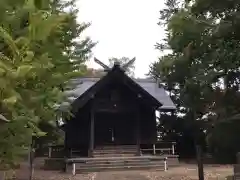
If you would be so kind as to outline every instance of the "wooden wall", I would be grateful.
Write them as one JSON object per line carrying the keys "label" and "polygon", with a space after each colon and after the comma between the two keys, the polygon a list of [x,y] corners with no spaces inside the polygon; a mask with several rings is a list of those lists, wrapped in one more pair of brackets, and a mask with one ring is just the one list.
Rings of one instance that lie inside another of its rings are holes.
{"label": "wooden wall", "polygon": [[[123,144],[132,144],[136,143],[136,134],[137,122],[139,118],[140,136],[140,142],[145,144],[148,143],[155,143],[157,134],[156,129],[156,118],[154,109],[145,101],[138,97],[138,95],[127,87],[123,85],[115,83],[113,83],[106,86],[97,93],[94,98],[90,101],[82,108],[78,112],[75,117],[68,121],[66,128],[66,137],[65,142],[67,147],[72,148],[80,148],[86,153],[88,149],[89,145],[90,135],[90,129],[91,109],[94,108],[95,124],[95,144],[101,145],[106,137],[103,137],[111,135],[107,132],[106,128],[110,128],[109,125],[115,126],[116,140],[118,139],[118,143]],[[104,105],[99,104],[99,102],[103,103]]]}

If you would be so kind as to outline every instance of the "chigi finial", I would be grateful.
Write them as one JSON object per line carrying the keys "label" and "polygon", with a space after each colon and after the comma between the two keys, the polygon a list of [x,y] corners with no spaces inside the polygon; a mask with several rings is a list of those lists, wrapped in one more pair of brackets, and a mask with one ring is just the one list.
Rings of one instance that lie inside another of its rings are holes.
{"label": "chigi finial", "polygon": [[[116,61],[114,62],[114,66],[118,66],[121,67],[122,70],[127,71],[125,70],[135,62],[136,58],[135,57],[126,63],[122,65],[121,66],[120,62]],[[94,61],[102,67],[104,68],[104,71],[109,71],[111,68],[95,57],[94,56]]]}
{"label": "chigi finial", "polygon": [[104,68],[104,71],[109,71],[110,70],[109,66],[108,66],[101,61],[94,57],[94,61],[98,64]]}
{"label": "chigi finial", "polygon": [[122,66],[121,68],[125,71],[127,71],[125,70],[135,62],[136,58],[135,57],[128,62],[123,65]]}

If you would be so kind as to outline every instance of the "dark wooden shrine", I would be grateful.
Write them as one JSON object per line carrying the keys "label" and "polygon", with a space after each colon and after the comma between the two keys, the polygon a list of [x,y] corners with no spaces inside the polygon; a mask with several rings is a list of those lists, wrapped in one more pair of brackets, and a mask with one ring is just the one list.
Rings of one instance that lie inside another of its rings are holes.
{"label": "dark wooden shrine", "polygon": [[156,126],[156,119],[155,110],[174,109],[175,107],[170,99],[162,88],[154,81],[147,79],[142,80],[130,78],[118,64],[115,64],[107,73],[103,78],[83,78],[72,80],[77,86],[73,92],[77,97],[71,105],[72,107],[72,112],[74,116],[64,124],[65,138],[65,148],[79,150],[82,156],[92,156],[94,148],[102,146],[127,145],[137,145],[136,154],[140,154],[140,148],[141,144],[152,144],[156,142],[157,135]]}

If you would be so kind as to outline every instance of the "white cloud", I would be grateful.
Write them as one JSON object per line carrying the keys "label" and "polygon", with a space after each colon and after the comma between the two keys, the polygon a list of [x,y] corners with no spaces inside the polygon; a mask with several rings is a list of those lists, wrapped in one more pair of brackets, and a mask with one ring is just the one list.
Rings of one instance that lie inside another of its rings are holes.
{"label": "white cloud", "polygon": [[[119,57],[126,56],[131,58],[136,56],[136,62],[135,75],[138,77],[143,77],[148,72],[150,63],[156,61],[158,56],[160,55],[158,51],[154,49],[154,45],[164,37],[164,30],[159,26],[157,24],[159,16],[159,12],[164,6],[164,0],[88,0],[80,0],[76,3],[79,10],[79,15],[78,20],[92,23],[91,27],[86,31],[86,35],[90,36],[93,40],[99,42],[93,52],[96,57],[106,63],[109,57]],[[95,68],[100,67],[91,60],[88,64]]]}

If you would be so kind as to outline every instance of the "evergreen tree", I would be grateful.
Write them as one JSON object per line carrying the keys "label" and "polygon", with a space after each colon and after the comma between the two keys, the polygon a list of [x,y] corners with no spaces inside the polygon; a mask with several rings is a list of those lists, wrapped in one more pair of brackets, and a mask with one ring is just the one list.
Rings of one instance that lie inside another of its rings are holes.
{"label": "evergreen tree", "polygon": [[82,75],[83,63],[88,59],[94,44],[89,38],[80,39],[80,35],[90,24],[79,24],[76,20],[77,12],[74,1],[67,2],[59,0],[50,1],[21,0],[17,1],[13,0],[6,1],[2,0],[0,3],[0,20],[2,25],[0,28],[0,89],[0,107],[2,114],[12,121],[2,129],[1,127],[0,152],[1,164],[11,165],[13,163],[17,162],[18,158],[24,153],[31,141],[31,136],[38,137],[44,135],[38,127],[39,123],[45,121],[55,121],[57,113],[57,104],[60,104],[64,99],[63,90],[67,89],[67,82],[72,78]]}
{"label": "evergreen tree", "polygon": [[185,119],[189,119],[188,124],[192,123],[192,120],[202,120],[201,122],[208,122],[208,128],[204,127],[209,137],[217,138],[213,141],[221,144],[214,143],[213,152],[219,152],[219,148],[227,152],[227,149],[232,152],[230,156],[234,157],[237,150],[234,141],[231,147],[226,141],[223,149],[223,139],[217,139],[218,135],[211,134],[221,132],[216,129],[220,126],[222,131],[221,123],[226,121],[235,126],[236,124],[230,122],[239,118],[239,77],[239,36],[239,1],[235,0],[231,1],[200,0],[192,1],[166,0],[166,6],[167,8],[161,11],[160,24],[165,27],[167,36],[164,43],[158,43],[156,46],[160,51],[171,50],[169,54],[161,57],[158,61],[151,66],[150,74],[155,77],[160,77],[163,83],[171,93],[178,108],[178,112],[183,113]]}

